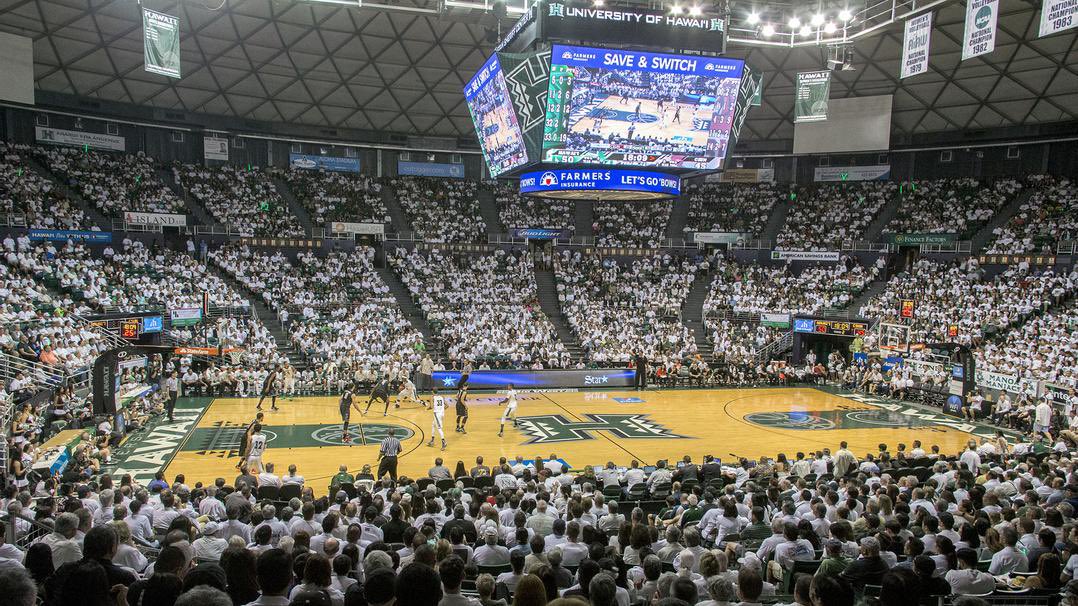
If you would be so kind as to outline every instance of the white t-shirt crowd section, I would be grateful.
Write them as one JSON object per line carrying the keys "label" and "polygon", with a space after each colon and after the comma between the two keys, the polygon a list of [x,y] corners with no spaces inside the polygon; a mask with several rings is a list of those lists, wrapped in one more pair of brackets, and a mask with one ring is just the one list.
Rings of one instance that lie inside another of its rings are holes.
{"label": "white t-shirt crowd section", "polygon": [[884,233],[954,233],[960,236],[968,236],[992,219],[1001,208],[1022,191],[1023,184],[1013,179],[1000,179],[991,184],[983,184],[973,178],[958,178],[921,181],[912,184],[905,184],[899,208],[895,216],[885,229]]}
{"label": "white t-shirt crowd section", "polygon": [[659,247],[665,238],[673,202],[669,200],[657,201],[599,201],[594,203],[593,212],[593,232],[597,246],[612,247]]}
{"label": "white t-shirt crowd section", "polygon": [[1078,239],[1078,185],[1071,179],[1039,175],[1028,179],[1030,186],[1037,188],[1029,199],[1020,205],[1019,211],[1006,225],[996,228],[993,232],[995,239],[987,248],[986,254],[1054,253],[1059,240]]}
{"label": "white t-shirt crowd section", "polygon": [[681,358],[692,355],[697,350],[694,339],[680,319],[680,312],[699,268],[690,261],[665,254],[635,260],[630,263],[618,263],[615,259],[596,256],[583,256],[577,251],[565,250],[555,257],[555,273],[561,309],[591,361],[601,363],[627,362],[633,350],[641,350],[654,364],[666,356]]}
{"label": "white t-shirt crowd section", "polygon": [[542,228],[575,231],[575,206],[572,201],[526,197],[518,195],[518,186],[495,183],[492,187],[502,224],[506,229],[523,228]]}
{"label": "white t-shirt crowd section", "polygon": [[294,345],[314,360],[331,361],[335,364],[371,369],[380,369],[391,360],[415,361],[414,345],[423,339],[404,317],[392,294],[373,268],[373,247],[359,247],[351,253],[334,253],[324,258],[308,253],[299,253],[295,265],[279,252],[271,254],[236,244],[230,244],[210,252],[211,259],[257,295],[279,315]]}
{"label": "white t-shirt crowd section", "polygon": [[991,280],[983,279],[983,273],[973,258],[949,265],[921,258],[909,272],[896,275],[890,279],[885,290],[860,309],[860,316],[868,318],[882,318],[885,322],[897,323],[901,299],[912,299],[917,303],[911,333],[912,342],[948,342],[947,331],[950,325],[958,325],[958,342],[966,344],[978,344],[988,331],[998,332],[1026,318],[1029,314],[1044,310],[1075,290],[1078,280],[1078,275],[1059,275],[1049,270],[1027,274],[1023,269],[1016,266]]}
{"label": "white t-shirt crowd section", "polygon": [[0,142],[0,213],[21,215],[25,217],[27,227],[42,229],[79,229],[86,226],[86,218],[81,208],[73,204],[66,198],[55,192],[53,182],[43,177],[22,161],[20,154],[30,153],[30,146]]}
{"label": "white t-shirt crowd section", "polygon": [[297,218],[292,214],[279,194],[267,172],[260,169],[246,170],[240,167],[224,166],[209,168],[193,165],[178,165],[174,168],[187,192],[205,208],[215,220],[243,236],[291,237],[304,235],[304,231]]}
{"label": "white t-shirt crowd section", "polygon": [[461,363],[465,360],[493,359],[510,361],[517,365],[548,367],[565,367],[570,360],[563,344],[557,339],[556,330],[541,309],[538,299],[534,273],[534,260],[530,253],[498,250],[490,254],[479,255],[424,252],[399,248],[387,258],[422,310],[428,321],[441,335],[444,349],[449,359]]}
{"label": "white t-shirt crowd section", "polygon": [[850,183],[817,185],[814,192],[799,196],[793,201],[784,226],[777,237],[776,248],[784,250],[838,250],[844,241],[861,241],[866,229],[880,211],[897,194],[898,184],[893,182],[874,181]]}
{"label": "white t-shirt crowd section", "polygon": [[1051,309],[1043,314],[1034,316],[1025,322],[1006,331],[1000,339],[986,342],[977,353],[977,372],[987,371],[1001,373],[1078,388],[1078,308],[1072,303],[1064,307]]}
{"label": "white t-shirt crowd section", "polygon": [[370,177],[340,172],[310,170],[292,168],[275,172],[282,176],[297,199],[307,209],[315,226],[324,227],[328,222],[339,221],[361,223],[389,223],[391,219],[381,196],[382,184]]}
{"label": "white t-shirt crowd section", "polygon": [[157,177],[154,159],[141,152],[133,154],[90,152],[68,147],[32,147],[32,153],[43,160],[52,172],[75,183],[74,189],[108,216],[117,216],[126,211],[160,213],[184,213],[184,202]]}
{"label": "white t-shirt crowd section", "polygon": [[[743,232],[758,236],[763,232],[774,206],[784,194],[777,185],[769,183],[756,183],[751,185],[723,183],[707,183],[691,186],[683,197],[687,197],[689,208],[684,232]],[[676,203],[686,203],[685,199]]]}
{"label": "white t-shirt crowd section", "polygon": [[485,241],[486,224],[482,217],[477,195],[479,186],[476,181],[457,179],[437,179],[421,177],[398,177],[389,182],[395,189],[398,202],[408,216],[415,235],[427,241],[440,242],[470,242]]}

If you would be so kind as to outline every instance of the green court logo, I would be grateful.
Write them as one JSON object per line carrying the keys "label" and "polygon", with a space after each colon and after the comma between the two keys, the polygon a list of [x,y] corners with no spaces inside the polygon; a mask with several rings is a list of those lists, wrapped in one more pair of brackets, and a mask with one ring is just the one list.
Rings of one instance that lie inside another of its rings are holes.
{"label": "green court logo", "polygon": [[[361,426],[351,425],[349,431],[353,444],[360,444],[365,440],[368,444],[380,442],[387,437],[390,429],[395,430],[395,438],[404,441],[414,436],[415,432],[409,428],[395,425],[383,424],[365,424]],[[343,437],[343,428],[341,424],[318,427],[310,434],[310,438],[316,442],[331,445],[341,445]]]}
{"label": "green court logo", "polygon": [[835,423],[811,413],[787,412],[765,412],[746,415],[744,418],[751,423],[767,427],[796,430],[829,430],[835,428]]}
{"label": "green court logo", "polygon": [[607,431],[619,438],[628,439],[671,439],[688,437],[675,434],[651,420],[645,414],[584,414],[588,421],[578,422],[569,421],[563,415],[549,415],[522,417],[518,419],[520,430],[531,438],[526,444],[551,443],[594,439],[593,433],[597,431]]}
{"label": "green court logo", "polygon": [[926,427],[940,424],[933,418],[926,418],[898,411],[875,409],[838,409],[823,411],[780,411],[753,413],[743,416],[746,421],[761,426],[780,429],[797,430],[864,429],[879,428],[903,428]]}

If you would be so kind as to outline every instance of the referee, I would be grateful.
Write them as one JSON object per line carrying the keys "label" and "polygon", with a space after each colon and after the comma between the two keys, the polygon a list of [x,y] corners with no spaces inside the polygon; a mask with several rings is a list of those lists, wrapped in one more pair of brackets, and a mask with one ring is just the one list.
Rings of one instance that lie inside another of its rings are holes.
{"label": "referee", "polygon": [[379,453],[379,463],[377,475],[378,479],[382,479],[387,472],[390,476],[392,481],[396,484],[397,478],[397,470],[398,456],[402,449],[401,442],[395,436],[395,430],[391,427],[388,431],[388,435],[381,443]]}

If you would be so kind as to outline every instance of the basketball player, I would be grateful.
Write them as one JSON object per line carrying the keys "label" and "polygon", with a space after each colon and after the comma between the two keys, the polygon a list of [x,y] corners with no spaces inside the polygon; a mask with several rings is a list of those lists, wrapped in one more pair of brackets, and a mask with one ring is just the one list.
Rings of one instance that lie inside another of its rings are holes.
{"label": "basketball player", "polygon": [[236,468],[239,469],[245,459],[249,447],[250,437],[255,433],[254,428],[256,426],[260,426],[264,419],[264,413],[259,412],[254,419],[246,428],[242,437],[239,452],[239,457],[240,461],[236,463]]}
{"label": "basketball player", "polygon": [[271,410],[274,411],[280,410],[276,406],[278,368],[274,367],[265,378],[263,384],[260,398],[255,410],[262,410],[262,403],[267,396],[271,396]]}
{"label": "basketball player", "polygon": [[354,384],[349,383],[342,394],[339,403],[342,422],[342,443],[350,443],[352,439],[349,432],[350,412],[354,405],[358,411],[358,407],[354,402]]}
{"label": "basketball player", "polygon": [[465,426],[468,419],[468,410],[466,401],[467,393],[467,386],[458,391],[456,402],[456,431],[459,433],[466,434]]}
{"label": "basketball player", "polygon": [[403,398],[417,403],[421,403],[426,409],[426,403],[418,398],[416,387],[408,377],[407,374],[404,374],[399,393],[397,395],[397,401],[395,407],[399,409]]}
{"label": "basketball player", "polygon": [[389,400],[389,382],[385,375],[373,387],[366,407],[362,413],[365,417],[373,401],[381,399],[384,403],[385,407],[383,416],[388,416]]}
{"label": "basketball player", "polygon": [[445,450],[447,445],[444,433],[444,424],[445,398],[437,393],[436,388],[432,397],[432,403],[431,407],[432,413],[431,440],[427,443],[427,447],[433,447],[435,433],[439,434],[441,438],[441,450]]}
{"label": "basketball player", "polygon": [[266,447],[266,436],[261,431],[262,427],[260,423],[255,423],[253,427],[253,432],[249,440],[249,447],[247,455],[247,466],[250,473],[262,473],[264,469],[262,457]]}
{"label": "basketball player", "polygon": [[681,105],[677,106],[674,115],[673,122],[679,124],[681,124],[681,106],[679,106]]}
{"label": "basketball player", "polygon": [[287,362],[285,362],[282,372],[283,376],[283,394],[293,399],[295,395],[296,377],[296,369]]}
{"label": "basketball player", "polygon": [[641,116],[641,109],[642,105],[639,101],[635,107],[635,111],[633,115],[633,120],[639,123]]}
{"label": "basketball player", "polygon": [[506,407],[500,420],[500,427],[498,436],[503,437],[504,427],[507,419],[512,418],[514,428],[518,425],[516,417],[516,413],[518,405],[517,400],[517,394],[514,388],[513,384],[509,383],[507,391],[507,397],[502,400]]}

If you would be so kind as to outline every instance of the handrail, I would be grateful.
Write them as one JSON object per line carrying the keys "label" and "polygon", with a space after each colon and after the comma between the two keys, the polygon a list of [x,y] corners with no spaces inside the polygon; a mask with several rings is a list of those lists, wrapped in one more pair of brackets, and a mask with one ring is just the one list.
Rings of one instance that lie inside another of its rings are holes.
{"label": "handrail", "polygon": [[1056,254],[1061,255],[1074,255],[1078,249],[1078,241],[1072,240],[1062,240],[1057,243],[1056,250]]}
{"label": "handrail", "polygon": [[20,213],[5,213],[0,215],[0,227],[10,227],[25,228],[29,226],[25,215]]}
{"label": "handrail", "polygon": [[947,243],[937,244],[921,244],[919,250],[922,253],[970,253],[972,250],[972,241],[965,240]]}

